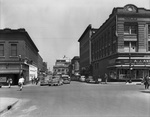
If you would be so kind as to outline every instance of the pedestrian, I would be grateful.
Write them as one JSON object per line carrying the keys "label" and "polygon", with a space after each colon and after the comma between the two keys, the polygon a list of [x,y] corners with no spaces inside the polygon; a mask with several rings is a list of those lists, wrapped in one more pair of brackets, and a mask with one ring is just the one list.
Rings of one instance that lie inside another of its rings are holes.
{"label": "pedestrian", "polygon": [[35,77],[36,85],[37,85],[39,81],[39,80],[38,76],[36,79]]}
{"label": "pedestrian", "polygon": [[32,85],[34,83],[34,79],[35,78],[31,77]]}
{"label": "pedestrian", "polygon": [[149,79],[148,75],[146,75],[143,80],[143,81],[145,88],[145,89],[149,89],[150,81],[150,77]]}
{"label": "pedestrian", "polygon": [[12,78],[10,76],[7,81],[9,87],[10,89],[13,82]]}
{"label": "pedestrian", "polygon": [[105,78],[104,76],[105,82],[105,84],[107,84],[108,76],[105,72]]}
{"label": "pedestrian", "polygon": [[24,80],[23,76],[22,75],[19,79],[18,86],[19,84],[20,91],[22,91],[23,86],[25,78]]}

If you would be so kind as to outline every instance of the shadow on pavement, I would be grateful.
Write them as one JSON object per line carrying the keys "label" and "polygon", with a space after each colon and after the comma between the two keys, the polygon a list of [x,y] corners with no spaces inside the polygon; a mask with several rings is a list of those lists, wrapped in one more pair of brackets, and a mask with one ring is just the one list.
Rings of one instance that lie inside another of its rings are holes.
{"label": "shadow on pavement", "polygon": [[143,90],[140,92],[145,93],[150,93],[150,90]]}

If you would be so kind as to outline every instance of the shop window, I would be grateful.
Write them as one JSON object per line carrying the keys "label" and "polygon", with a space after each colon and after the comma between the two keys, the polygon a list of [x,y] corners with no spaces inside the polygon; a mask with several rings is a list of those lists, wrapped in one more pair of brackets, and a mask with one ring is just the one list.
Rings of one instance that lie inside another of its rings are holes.
{"label": "shop window", "polygon": [[124,26],[124,34],[137,34],[137,25],[133,23],[132,24],[128,23],[125,23]]}
{"label": "shop window", "polygon": [[0,44],[0,56],[4,56],[4,44]]}
{"label": "shop window", "polygon": [[17,56],[17,44],[11,44],[11,56]]}

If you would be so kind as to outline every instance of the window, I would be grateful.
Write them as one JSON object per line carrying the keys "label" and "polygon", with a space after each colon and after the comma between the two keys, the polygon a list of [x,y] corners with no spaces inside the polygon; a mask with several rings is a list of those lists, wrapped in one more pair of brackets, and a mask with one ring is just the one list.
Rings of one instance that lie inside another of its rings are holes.
{"label": "window", "polygon": [[124,52],[136,52],[137,50],[137,43],[135,41],[129,42],[130,41],[125,41],[124,44]]}
{"label": "window", "polygon": [[11,56],[17,56],[17,44],[11,44]]}
{"label": "window", "polygon": [[150,23],[148,26],[148,34],[150,34]]}
{"label": "window", "polygon": [[137,25],[133,23],[134,24],[126,23],[124,25],[124,34],[137,34]]}
{"label": "window", "polygon": [[129,42],[124,42],[124,52],[129,52]]}
{"label": "window", "polygon": [[4,44],[0,44],[0,56],[4,56]]}
{"label": "window", "polygon": [[150,41],[148,41],[148,51],[150,51]]}

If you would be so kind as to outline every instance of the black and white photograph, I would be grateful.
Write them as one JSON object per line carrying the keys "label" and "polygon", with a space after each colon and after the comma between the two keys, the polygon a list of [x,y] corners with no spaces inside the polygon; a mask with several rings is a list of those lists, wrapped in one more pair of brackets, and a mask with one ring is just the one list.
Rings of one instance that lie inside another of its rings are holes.
{"label": "black and white photograph", "polygon": [[0,0],[0,117],[150,117],[150,31],[150,0]]}

